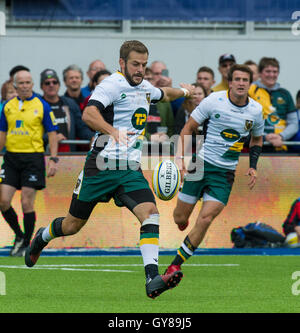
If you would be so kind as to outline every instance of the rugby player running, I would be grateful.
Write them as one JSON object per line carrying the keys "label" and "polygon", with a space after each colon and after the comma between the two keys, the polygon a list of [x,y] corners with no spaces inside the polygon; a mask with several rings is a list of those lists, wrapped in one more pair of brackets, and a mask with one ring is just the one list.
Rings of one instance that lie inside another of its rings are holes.
{"label": "rugby player running", "polygon": [[159,215],[154,196],[140,169],[141,147],[137,142],[144,132],[151,102],[166,101],[171,101],[181,97],[189,97],[193,91],[193,86],[183,83],[180,88],[165,87],[160,89],[153,86],[147,81],[143,80],[148,59],[148,49],[142,42],[133,40],[124,42],[120,49],[120,70],[103,80],[95,89],[82,116],[84,122],[91,128],[97,132],[91,149],[87,156],[83,172],[79,175],[67,216],[54,219],[47,227],[39,229],[25,255],[25,264],[30,267],[35,265],[44,247],[54,238],[76,234],[87,222],[97,202],[107,202],[113,198],[117,207],[125,206],[134,214],[141,223],[140,232],[140,248],[143,260],[146,278],[146,293],[148,297],[155,298],[166,290],[175,287],[181,279],[182,275],[180,271],[167,274],[159,275],[158,269],[159,239]]}
{"label": "rugby player running", "polygon": [[[254,188],[257,178],[257,162],[262,149],[264,124],[262,113],[262,106],[248,96],[248,90],[252,81],[252,71],[246,66],[237,64],[230,68],[228,79],[229,83],[229,90],[212,93],[195,108],[180,134],[181,145],[176,154],[176,160],[182,169],[182,175],[186,175],[181,192],[179,192],[177,204],[173,213],[174,220],[180,230],[185,230],[189,224],[188,220],[198,200],[203,199],[200,211],[195,223],[179,248],[176,256],[167,270],[166,274],[181,271],[181,266],[194,252],[198,248],[212,222],[221,212],[227,204],[234,181],[235,171],[245,139],[251,132],[250,146],[250,165],[246,175],[250,177],[248,185],[250,189]],[[208,122],[206,136],[203,144],[197,155],[197,163],[193,164],[197,171],[193,173],[187,171],[184,162],[184,150],[187,146],[185,141],[206,119]]]}

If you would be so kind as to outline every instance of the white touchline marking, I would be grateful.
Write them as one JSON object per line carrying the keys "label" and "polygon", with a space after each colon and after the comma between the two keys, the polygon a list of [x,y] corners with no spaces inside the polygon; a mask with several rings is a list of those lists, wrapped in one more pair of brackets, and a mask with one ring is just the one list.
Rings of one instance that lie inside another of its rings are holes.
{"label": "white touchline marking", "polygon": [[119,270],[101,269],[87,269],[81,268],[83,269],[77,268],[58,267],[41,267],[41,265],[35,266],[37,267],[32,267],[30,268],[24,265],[16,266],[4,265],[0,265],[0,268],[8,268],[21,269],[40,270],[59,270],[78,271],[89,271],[108,272],[122,272],[129,273],[134,272],[136,271],[124,270]]}
{"label": "white touchline marking", "polygon": [[[92,269],[89,267],[142,267],[144,264],[56,264],[48,265],[37,265],[31,268],[30,269],[41,269],[56,270],[61,269],[59,270],[82,271],[89,271],[110,272],[135,272],[130,270],[121,270],[99,269]],[[241,266],[238,264],[186,264],[183,266],[198,267],[234,267]],[[0,265],[0,268],[8,268],[25,269],[29,269],[26,265]],[[158,266],[168,266],[168,264],[162,264]],[[81,268],[75,268],[77,267],[83,267]]]}
{"label": "white touchline marking", "polygon": [[[38,265],[36,266],[43,267],[76,267],[80,266],[79,267],[85,266],[83,267],[92,267],[101,266],[106,267],[104,266],[111,267],[119,267],[123,266],[128,267],[132,267],[143,266],[143,264],[54,264],[50,265]],[[240,264],[184,264],[184,266],[196,266],[194,267],[201,266],[210,266],[223,267],[230,266],[228,267],[235,266],[240,266]],[[169,266],[169,264],[159,264],[159,266]]]}

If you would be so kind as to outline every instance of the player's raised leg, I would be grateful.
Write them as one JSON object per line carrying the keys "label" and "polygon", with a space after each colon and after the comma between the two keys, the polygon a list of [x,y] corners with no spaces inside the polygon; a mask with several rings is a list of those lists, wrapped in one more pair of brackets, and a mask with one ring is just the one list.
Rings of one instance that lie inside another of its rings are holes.
{"label": "player's raised leg", "polygon": [[52,239],[59,237],[72,235],[77,233],[85,224],[88,221],[74,217],[69,212],[66,217],[60,217],[55,219],[45,228],[40,228],[35,235],[29,247],[27,247],[25,255],[25,263],[29,268],[35,265],[42,251],[48,244]]}

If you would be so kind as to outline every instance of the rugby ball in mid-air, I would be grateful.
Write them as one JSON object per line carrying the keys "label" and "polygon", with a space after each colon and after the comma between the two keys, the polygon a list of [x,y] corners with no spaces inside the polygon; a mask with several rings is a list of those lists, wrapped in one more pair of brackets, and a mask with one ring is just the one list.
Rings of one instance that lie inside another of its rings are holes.
{"label": "rugby ball in mid-air", "polygon": [[288,234],[285,240],[285,244],[287,247],[291,247],[291,248],[295,247],[299,247],[298,238],[298,236],[296,232],[293,232]]}
{"label": "rugby ball in mid-air", "polygon": [[166,201],[172,199],[178,192],[181,179],[179,170],[176,164],[169,160],[165,160],[159,163],[158,163],[153,172],[152,177],[152,184],[154,192],[158,198]]}

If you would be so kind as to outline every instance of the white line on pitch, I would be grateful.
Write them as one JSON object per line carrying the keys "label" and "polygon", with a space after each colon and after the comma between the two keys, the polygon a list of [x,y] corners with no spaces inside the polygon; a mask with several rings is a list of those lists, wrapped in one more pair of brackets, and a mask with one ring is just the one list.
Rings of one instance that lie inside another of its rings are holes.
{"label": "white line on pitch", "polygon": [[[52,265],[39,265],[37,266],[50,267],[83,267],[81,266],[88,267],[94,267],[98,266],[105,267],[122,267],[120,266],[130,267],[143,266],[143,264],[54,264]],[[228,267],[234,266],[240,266],[240,264],[184,264],[184,266],[196,266],[194,267],[209,266],[223,267],[230,266]],[[169,266],[169,264],[159,264],[159,266]]]}
{"label": "white line on pitch", "polygon": [[30,268],[24,265],[16,266],[4,265],[0,265],[0,268],[5,268],[24,269],[43,270],[59,270],[78,271],[89,271],[108,272],[121,272],[130,273],[135,271],[125,270],[119,270],[101,269],[97,269],[73,268],[61,267],[57,266],[53,267],[41,267],[41,265],[38,265],[34,267]]}
{"label": "white line on pitch", "polygon": [[[31,268],[34,269],[63,269],[67,270],[68,269],[72,269],[72,267],[139,267],[144,265],[142,264],[54,264],[50,265],[46,264],[44,265],[37,265]],[[184,266],[201,267],[232,267],[241,266],[238,264],[184,264]],[[0,268],[27,268],[27,266],[23,265],[16,266],[10,265],[0,265]],[[168,266],[168,264],[161,264],[158,266]],[[122,272],[121,270],[117,270],[115,271]],[[123,271],[126,272],[133,272],[131,271]],[[106,270],[102,270],[100,271],[104,271]]]}

